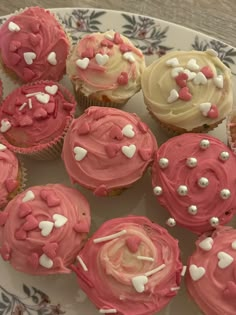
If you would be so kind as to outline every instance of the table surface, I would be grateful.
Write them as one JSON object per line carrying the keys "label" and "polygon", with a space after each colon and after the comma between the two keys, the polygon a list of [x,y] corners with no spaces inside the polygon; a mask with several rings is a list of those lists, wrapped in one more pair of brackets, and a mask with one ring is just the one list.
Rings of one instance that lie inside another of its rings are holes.
{"label": "table surface", "polygon": [[236,23],[236,0],[118,0],[65,0],[33,0],[29,1],[25,0],[18,1],[14,0],[0,0],[0,15],[5,15],[13,12],[17,9],[32,6],[39,5],[46,8],[59,7],[85,7],[100,8],[124,11],[148,15],[185,26],[212,36],[218,39],[222,40],[231,45],[236,47],[236,32],[234,27]]}

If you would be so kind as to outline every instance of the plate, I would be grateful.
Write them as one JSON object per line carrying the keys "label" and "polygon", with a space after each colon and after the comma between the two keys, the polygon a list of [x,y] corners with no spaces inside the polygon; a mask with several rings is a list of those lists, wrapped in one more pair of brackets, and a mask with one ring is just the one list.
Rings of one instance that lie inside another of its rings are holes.
{"label": "plate", "polygon": [[[145,55],[147,65],[170,50],[203,50],[211,48],[217,51],[220,58],[231,70],[234,75],[236,71],[236,49],[226,44],[198,32],[164,21],[144,16],[114,11],[91,9],[64,8],[52,10],[64,24],[67,31],[75,42],[85,34],[98,31],[102,32],[113,29],[127,36]],[[40,315],[52,315],[61,314],[76,315],[80,314],[93,315],[98,314],[98,310],[92,305],[86,296],[78,287],[75,275],[37,276],[31,276],[15,271],[11,266],[0,259],[0,315],[17,314]],[[157,204],[152,192],[150,174],[147,174],[131,188],[122,193],[120,197],[101,198],[93,196],[92,193],[82,188],[79,188],[90,201],[92,216],[92,233],[104,222],[112,218],[130,214],[145,215],[154,221],[164,226],[168,216],[167,212]],[[63,164],[60,159],[48,162],[25,159],[25,164],[28,170],[28,186],[51,183],[61,183],[71,186]],[[178,294],[165,309],[157,314],[162,315],[181,315],[185,314],[198,315],[202,314],[187,295],[183,280]],[[167,135],[159,129],[148,113],[144,105],[141,91],[130,100],[123,110],[130,112],[136,112],[150,127],[157,138],[159,145],[167,140]],[[195,236],[181,227],[167,228],[174,237],[178,238],[182,254],[182,260],[185,265],[187,258],[194,249]],[[4,85],[4,97],[16,87],[2,72],[0,76]],[[225,122],[211,133],[226,143],[225,129]],[[62,81],[72,92],[72,86],[65,76]],[[8,16],[0,17],[0,25],[6,20]],[[233,75],[234,85],[236,79]],[[235,226],[234,222],[230,224]]]}

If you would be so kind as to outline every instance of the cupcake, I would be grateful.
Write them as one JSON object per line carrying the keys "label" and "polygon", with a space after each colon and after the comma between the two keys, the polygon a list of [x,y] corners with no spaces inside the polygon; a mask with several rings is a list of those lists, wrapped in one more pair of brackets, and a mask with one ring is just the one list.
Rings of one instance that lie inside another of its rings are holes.
{"label": "cupcake", "polygon": [[117,32],[108,31],[104,33],[96,33],[85,35],[74,47],[67,61],[67,73],[74,86],[75,92],[78,98],[79,104],[83,107],[87,107],[93,105],[118,107],[124,104],[136,93],[141,89],[141,75],[145,67],[145,61],[142,52],[138,49],[125,37]]}
{"label": "cupcake", "polygon": [[236,181],[236,173],[233,171],[236,166],[236,158],[230,151],[226,145],[219,140],[209,135],[195,134],[190,133],[171,138],[160,147],[155,156],[152,171],[152,180],[153,190],[159,203],[169,211],[171,217],[167,220],[168,225],[174,226],[176,223],[198,234],[214,229],[219,224],[223,225],[230,221],[236,210],[236,192],[234,188]]}
{"label": "cupcake", "polygon": [[29,274],[40,275],[71,273],[70,266],[74,261],[85,241],[90,227],[90,210],[88,202],[82,194],[78,191],[60,184],[50,184],[45,186],[39,186],[31,187],[14,198],[0,214],[0,252],[3,259],[8,262],[17,270]]}
{"label": "cupcake", "polygon": [[236,303],[236,274],[235,270],[236,252],[236,230],[229,227],[221,227],[215,231],[212,235],[203,235],[196,243],[196,250],[189,259],[188,264],[188,270],[186,274],[186,283],[187,289],[190,295],[205,315],[235,315]]}
{"label": "cupcake", "polygon": [[39,7],[30,7],[16,13],[8,18],[6,22],[0,27],[0,57],[3,67],[12,78],[18,78],[22,81],[26,82],[30,82],[38,80],[51,80],[56,81],[60,80],[65,72],[66,63],[66,59],[69,53],[69,49],[70,45],[69,40],[62,27],[53,14],[49,11]]}
{"label": "cupcake", "polygon": [[0,140],[14,152],[40,159],[52,159],[60,155],[64,136],[72,120],[76,104],[74,98],[69,91],[60,84],[50,81],[40,81],[21,86],[15,90],[4,100],[0,109]]}
{"label": "cupcake", "polygon": [[[24,189],[26,178],[26,172],[23,166],[23,163],[18,160],[15,154],[8,149],[4,144],[0,143],[0,210],[2,210],[13,197]],[[0,221],[1,223],[1,216]]]}
{"label": "cupcake", "polygon": [[100,313],[115,313],[125,315],[150,315],[157,312],[166,306],[177,293],[180,287],[182,265],[179,258],[180,254],[177,240],[172,237],[165,229],[154,223],[145,217],[134,216],[130,216],[125,218],[118,218],[110,220],[104,223],[99,229],[88,241],[80,252],[78,258],[78,265],[73,267],[77,275],[79,285],[85,292],[98,309]]}
{"label": "cupcake", "polygon": [[128,113],[114,108],[96,107],[95,106],[87,109],[83,115],[73,121],[65,138],[62,155],[67,172],[73,183],[77,183],[93,191],[96,196],[105,196],[118,194],[125,188],[129,187],[136,181],[141,178],[146,169],[152,161],[157,148],[156,139],[148,127],[139,119],[137,115]]}
{"label": "cupcake", "polygon": [[231,111],[233,103],[233,97],[231,77],[231,71],[220,60],[214,50],[211,49],[206,51],[174,51],[167,54],[154,62],[146,68],[142,76],[142,87],[145,103],[152,116],[167,130],[172,134],[179,134],[187,132],[202,132],[210,130],[216,127],[227,115]]}

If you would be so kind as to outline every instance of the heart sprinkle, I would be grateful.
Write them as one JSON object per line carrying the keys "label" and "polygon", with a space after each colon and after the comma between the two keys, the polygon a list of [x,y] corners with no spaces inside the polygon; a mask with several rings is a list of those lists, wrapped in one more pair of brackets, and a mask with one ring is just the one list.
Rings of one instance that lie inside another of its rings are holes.
{"label": "heart sprinkle", "polygon": [[186,87],[181,88],[178,93],[179,93],[179,98],[182,100],[187,101],[191,100],[192,96],[190,92],[189,94],[189,89],[186,85]]}
{"label": "heart sprinkle", "polygon": [[216,87],[222,89],[224,85],[224,83],[223,76],[221,75],[219,75],[215,77],[214,76],[213,81]]}
{"label": "heart sprinkle", "polygon": [[36,59],[36,54],[33,52],[26,52],[23,54],[24,58],[24,59],[27,65],[29,65],[33,64],[33,60]]}
{"label": "heart sprinkle", "polygon": [[35,196],[33,192],[34,191],[28,190],[22,200],[23,203],[26,202],[30,201],[35,199]]}
{"label": "heart sprinkle", "polygon": [[177,78],[176,76],[175,78],[176,84],[180,87],[182,88],[187,86],[187,82],[186,82],[188,78],[188,75],[187,74],[182,72],[183,73],[178,74]]}
{"label": "heart sprinkle", "polygon": [[180,73],[184,71],[184,68],[182,67],[177,67],[173,69],[172,68],[171,74],[172,78],[174,78],[178,76],[179,74]]}
{"label": "heart sprinkle", "polygon": [[47,61],[52,65],[57,65],[56,53],[54,52],[50,52],[48,56],[47,57]]}
{"label": "heart sprinkle", "polygon": [[53,85],[51,86],[47,86],[46,85],[45,90],[48,94],[55,95],[56,94],[58,90],[58,86],[57,85]]}
{"label": "heart sprinkle", "polygon": [[88,67],[89,63],[89,58],[85,57],[87,58],[79,59],[76,60],[76,65],[80,68],[84,70],[85,69]]}
{"label": "heart sprinkle", "polygon": [[206,85],[207,83],[207,79],[203,73],[202,72],[198,72],[193,80],[193,83],[196,85]]}
{"label": "heart sprinkle", "polygon": [[53,217],[54,222],[54,226],[57,228],[59,228],[63,226],[67,223],[68,219],[68,218],[62,215],[58,214],[54,214]]}
{"label": "heart sprinkle", "polygon": [[44,254],[40,256],[39,260],[39,264],[43,267],[49,269],[51,269],[53,266],[53,261],[46,255]]}
{"label": "heart sprinkle", "polygon": [[121,72],[117,79],[117,83],[120,85],[124,85],[128,84],[128,73],[126,72]]}
{"label": "heart sprinkle", "polygon": [[73,150],[75,154],[75,157],[76,161],[80,161],[84,159],[87,154],[87,150],[81,147],[77,146],[73,148],[75,149]]}
{"label": "heart sprinkle", "polygon": [[192,58],[194,59],[190,59],[187,64],[187,68],[192,71],[196,71],[199,70],[200,67],[199,66],[197,63],[196,59]]}
{"label": "heart sprinkle", "polygon": [[198,267],[194,264],[190,265],[189,269],[190,275],[193,281],[197,281],[199,280],[205,275],[206,271],[204,267]]}
{"label": "heart sprinkle", "polygon": [[49,235],[50,235],[51,231],[52,232],[54,225],[54,223],[50,221],[41,221],[38,226],[41,231],[41,235],[45,237]]}
{"label": "heart sprinkle", "polygon": [[206,66],[202,68],[201,69],[200,71],[204,74],[207,79],[209,79],[213,78],[214,75],[210,67],[208,66]]}
{"label": "heart sprinkle", "polygon": [[108,62],[109,58],[110,57],[106,54],[103,54],[103,55],[99,53],[98,52],[95,56],[95,59],[98,64],[102,66],[106,64]]}
{"label": "heart sprinkle", "polygon": [[122,152],[127,158],[131,159],[134,155],[136,151],[136,146],[133,144],[132,144],[128,146],[122,146],[122,149],[121,147]]}
{"label": "heart sprinkle", "polygon": [[46,104],[48,103],[50,99],[50,95],[49,95],[45,93],[37,93],[35,96],[36,99],[41,103]]}
{"label": "heart sprinkle", "polygon": [[213,243],[214,242],[212,238],[210,237],[205,238],[203,241],[200,242],[198,246],[203,250],[206,251],[210,251],[212,249]]}
{"label": "heart sprinkle", "polygon": [[0,131],[3,133],[7,132],[11,127],[11,124],[8,120],[4,119],[2,121],[1,119],[1,124]]}
{"label": "heart sprinkle", "polygon": [[218,267],[222,269],[224,269],[228,267],[234,260],[234,258],[228,254],[224,252],[219,252],[217,255],[218,259],[219,259],[218,263]]}
{"label": "heart sprinkle", "polygon": [[131,279],[132,283],[133,286],[136,291],[136,292],[141,293],[145,291],[145,284],[149,283],[148,282],[148,278],[146,276],[142,275],[134,277]]}
{"label": "heart sprinkle", "polygon": [[135,62],[135,60],[134,56],[132,52],[127,52],[123,54],[123,58],[131,63]]}
{"label": "heart sprinkle", "polygon": [[19,32],[20,31],[20,27],[15,23],[11,21],[8,25],[8,30],[12,32]]}
{"label": "heart sprinkle", "polygon": [[172,103],[176,101],[179,97],[179,93],[174,89],[173,88],[170,92],[170,94],[167,100],[169,102],[167,103]]}
{"label": "heart sprinkle", "polygon": [[4,151],[8,148],[6,146],[0,143],[0,151]]}
{"label": "heart sprinkle", "polygon": [[129,138],[133,138],[135,136],[135,132],[133,130],[133,126],[131,124],[127,124],[122,130],[122,134],[125,136]]}
{"label": "heart sprinkle", "polygon": [[176,67],[180,65],[178,59],[176,58],[172,58],[166,61],[166,65],[173,67]]}

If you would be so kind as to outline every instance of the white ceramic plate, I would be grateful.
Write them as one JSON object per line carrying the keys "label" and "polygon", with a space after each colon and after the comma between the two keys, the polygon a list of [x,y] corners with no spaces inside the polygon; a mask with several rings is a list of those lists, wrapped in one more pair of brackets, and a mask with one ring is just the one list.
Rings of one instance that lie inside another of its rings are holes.
{"label": "white ceramic plate", "polygon": [[[169,50],[175,49],[188,50],[194,49],[201,50],[212,48],[217,51],[222,61],[230,67],[233,73],[236,73],[236,50],[228,45],[192,30],[173,24],[152,18],[125,13],[93,9],[52,9],[63,22],[75,42],[84,34],[97,31],[103,32],[109,29],[113,29],[129,37],[144,53],[148,64]],[[69,275],[40,277],[27,275],[17,272],[0,258],[0,315],[14,314],[19,315],[23,314],[32,315],[54,315],[58,314],[79,315],[94,315],[99,313],[79,288],[74,274]],[[157,204],[152,192],[150,175],[146,173],[146,176],[131,188],[118,197],[108,198],[99,198],[94,196],[88,191],[81,189],[90,202],[92,211],[92,232],[96,230],[103,222],[114,217],[123,216],[130,214],[145,215],[163,226],[169,214]],[[71,185],[61,160],[48,162],[25,160],[29,176],[28,186],[49,183],[61,183]],[[182,281],[181,290],[168,306],[158,314],[162,315],[200,315],[201,313],[187,295]],[[148,113],[143,102],[142,94],[139,93],[129,101],[124,110],[137,113],[151,128],[157,138],[159,145],[168,138],[157,126]],[[172,235],[179,239],[183,263],[186,263],[187,258],[194,249],[195,236],[183,229],[176,227],[169,230]],[[15,87],[4,74],[0,74],[4,84],[4,96],[10,93]],[[226,142],[224,123],[211,133]],[[66,77],[62,81],[71,90],[71,85]],[[0,24],[6,20],[6,16],[0,18]]]}

